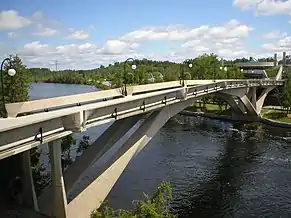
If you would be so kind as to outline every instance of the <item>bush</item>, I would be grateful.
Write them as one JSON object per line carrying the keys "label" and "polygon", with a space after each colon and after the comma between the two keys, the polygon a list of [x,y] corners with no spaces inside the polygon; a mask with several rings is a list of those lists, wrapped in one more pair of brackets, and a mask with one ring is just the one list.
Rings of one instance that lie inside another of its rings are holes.
{"label": "bush", "polygon": [[100,208],[92,212],[91,217],[92,218],[146,218],[144,217],[153,218],[174,218],[177,216],[170,212],[169,202],[172,198],[172,190],[170,184],[166,182],[162,182],[157,188],[154,192],[151,197],[145,194],[145,199],[140,201],[136,201],[134,209],[130,210],[121,210],[123,209],[115,210],[110,208],[106,202],[100,206]]}

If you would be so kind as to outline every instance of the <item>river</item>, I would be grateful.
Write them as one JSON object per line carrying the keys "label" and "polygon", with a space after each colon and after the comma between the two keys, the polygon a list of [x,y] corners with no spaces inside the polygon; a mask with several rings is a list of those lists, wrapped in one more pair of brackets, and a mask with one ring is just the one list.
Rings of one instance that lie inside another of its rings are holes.
{"label": "river", "polygon": [[[115,208],[132,208],[132,201],[143,198],[143,192],[148,193],[152,192],[161,181],[170,181],[172,186],[174,197],[172,204],[175,211],[182,217],[291,217],[291,146],[281,138],[291,136],[291,130],[276,128],[260,124],[253,124],[233,123],[202,118],[178,116],[170,120],[158,133],[137,157],[133,159],[112,190],[108,197],[109,204]],[[30,92],[31,99],[35,99],[93,91],[97,89],[89,86],[39,83],[32,85]],[[106,126],[89,129],[85,134],[90,136],[91,142],[103,132]],[[46,162],[47,149],[43,148],[42,161]],[[75,135],[80,139],[82,135]]]}

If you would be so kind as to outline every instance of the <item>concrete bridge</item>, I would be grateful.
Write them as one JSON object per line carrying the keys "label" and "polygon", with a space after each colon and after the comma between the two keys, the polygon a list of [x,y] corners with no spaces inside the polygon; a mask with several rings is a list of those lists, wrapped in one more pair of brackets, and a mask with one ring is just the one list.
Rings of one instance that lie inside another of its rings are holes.
{"label": "concrete bridge", "polygon": [[[88,217],[93,209],[97,208],[106,197],[130,161],[152,138],[169,119],[202,97],[211,94],[215,94],[224,99],[232,108],[233,116],[243,119],[254,120],[259,117],[267,94],[276,87],[284,84],[282,77],[283,67],[280,66],[276,78],[272,79],[218,80],[186,80],[183,86],[181,81],[176,81],[127,87],[128,96],[124,96],[121,89],[114,89],[75,95],[67,96],[17,103],[6,104],[8,118],[0,118],[0,160],[15,155],[20,155],[22,159],[22,178],[24,185],[24,203],[35,210],[56,218],[79,218]],[[61,164],[61,138],[73,133],[85,131],[89,128],[103,124],[108,122],[112,122],[111,126],[95,141],[94,146],[90,146],[78,160],[63,174]],[[48,143],[50,155],[52,181],[50,186],[46,188],[41,196],[37,199],[34,188],[30,165],[30,149],[45,143]],[[99,172],[92,181],[88,181],[86,187],[76,193],[71,192],[75,186],[84,176],[84,172],[96,162],[100,163],[98,167]],[[114,147],[119,139],[124,138],[127,133],[136,123],[140,123],[131,136],[127,138],[113,154],[107,155]]]}

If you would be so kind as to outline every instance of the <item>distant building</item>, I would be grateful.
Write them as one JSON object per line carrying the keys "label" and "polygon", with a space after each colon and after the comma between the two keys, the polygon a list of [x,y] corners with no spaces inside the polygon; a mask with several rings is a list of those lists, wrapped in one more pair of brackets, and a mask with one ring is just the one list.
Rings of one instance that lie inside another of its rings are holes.
{"label": "distant building", "polygon": [[243,72],[242,72],[245,77],[250,78],[267,78],[267,74],[266,74],[265,70],[259,69],[255,69],[251,70],[249,69],[245,69],[247,70],[243,70]]}

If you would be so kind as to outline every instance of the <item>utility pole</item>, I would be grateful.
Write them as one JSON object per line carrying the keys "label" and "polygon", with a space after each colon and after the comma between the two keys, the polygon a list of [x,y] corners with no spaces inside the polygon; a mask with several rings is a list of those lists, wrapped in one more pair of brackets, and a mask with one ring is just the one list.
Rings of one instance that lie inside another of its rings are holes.
{"label": "utility pole", "polygon": [[58,61],[56,59],[55,63],[55,67],[57,72],[58,66]]}

